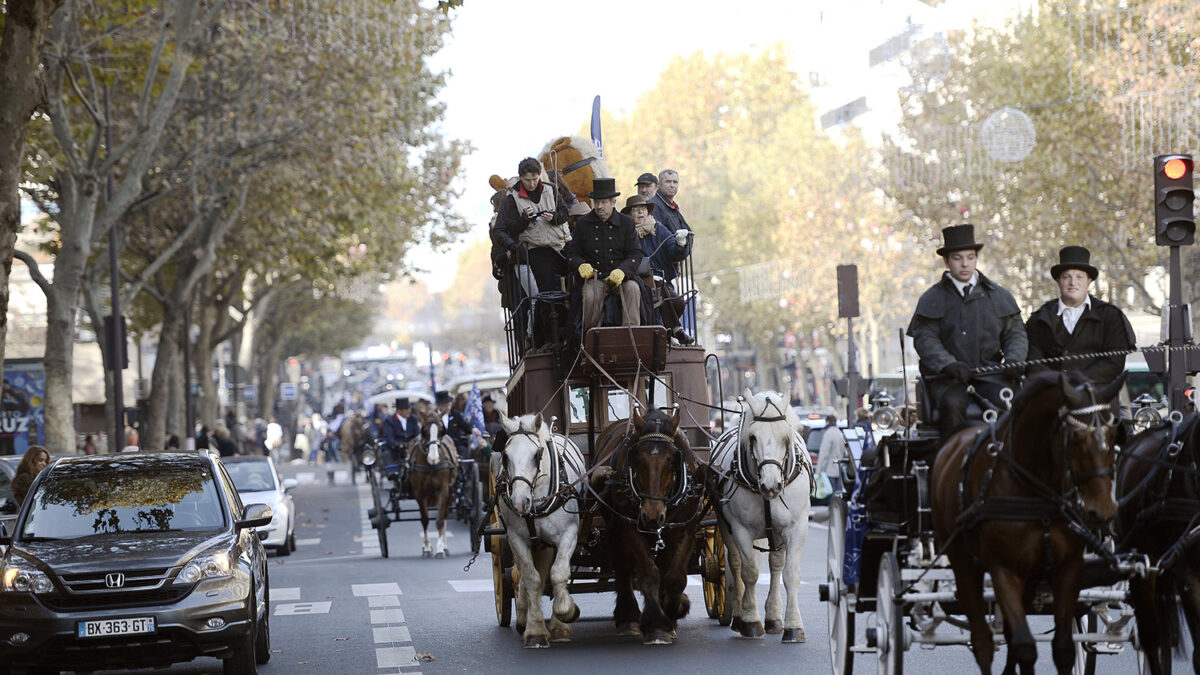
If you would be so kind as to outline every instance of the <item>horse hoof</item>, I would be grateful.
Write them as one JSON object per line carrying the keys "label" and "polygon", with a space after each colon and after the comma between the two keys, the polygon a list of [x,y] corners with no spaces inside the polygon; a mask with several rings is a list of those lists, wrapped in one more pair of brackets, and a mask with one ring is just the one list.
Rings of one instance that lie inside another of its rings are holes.
{"label": "horse hoof", "polygon": [[764,628],[762,623],[757,621],[752,623],[743,623],[740,633],[742,637],[755,639],[760,638],[765,634]]}
{"label": "horse hoof", "polygon": [[669,631],[669,636],[672,640],[672,641],[677,638],[677,630],[672,629],[674,630]]}
{"label": "horse hoof", "polygon": [[519,622],[515,624],[516,632],[520,635],[524,635],[526,627],[524,623]]}
{"label": "horse hoof", "polygon": [[578,604],[572,603],[572,610],[567,615],[556,617],[562,622],[568,624],[573,623],[578,620],[581,614]]}
{"label": "horse hoof", "polygon": [[684,594],[681,594],[680,603],[674,619],[681,619],[687,616],[690,611],[690,600],[685,592]]}
{"label": "horse hoof", "polygon": [[444,559],[448,557],[448,551],[439,551],[434,557],[438,559]]}
{"label": "horse hoof", "polygon": [[642,635],[640,628],[635,622],[628,622],[617,625],[617,634],[620,636],[628,636],[630,637]]}
{"label": "horse hoof", "polygon": [[550,641],[554,643],[563,643],[570,642],[570,630],[564,626],[559,628],[552,628],[550,631]]}
{"label": "horse hoof", "polygon": [[531,649],[540,649],[549,648],[549,641],[546,635],[536,635],[534,636],[526,636],[524,639],[524,648]]}
{"label": "horse hoof", "polygon": [[735,632],[741,632],[743,627],[743,622],[741,618],[736,616],[732,618],[730,626],[731,630]]}
{"label": "horse hoof", "polygon": [[783,630],[782,643],[802,643],[806,642],[806,637],[803,629],[797,628],[788,628]]}
{"label": "horse hoof", "polygon": [[775,619],[768,619],[765,623],[765,631],[769,634],[778,634],[783,632],[783,625],[781,620]]}
{"label": "horse hoof", "polygon": [[669,634],[663,631],[656,631],[653,633],[643,637],[643,645],[668,645],[672,644],[672,639]]}
{"label": "horse hoof", "polygon": [[422,557],[424,558],[428,558],[432,557],[432,551],[428,550],[423,550],[422,553]]}

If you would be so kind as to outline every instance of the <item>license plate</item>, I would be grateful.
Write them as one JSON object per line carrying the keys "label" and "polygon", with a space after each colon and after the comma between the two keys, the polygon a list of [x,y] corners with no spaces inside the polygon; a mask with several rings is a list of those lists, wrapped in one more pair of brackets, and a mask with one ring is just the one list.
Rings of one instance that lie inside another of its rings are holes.
{"label": "license plate", "polygon": [[139,617],[137,618],[130,618],[106,620],[84,621],[77,622],[77,638],[89,638],[138,634],[155,633],[155,617]]}

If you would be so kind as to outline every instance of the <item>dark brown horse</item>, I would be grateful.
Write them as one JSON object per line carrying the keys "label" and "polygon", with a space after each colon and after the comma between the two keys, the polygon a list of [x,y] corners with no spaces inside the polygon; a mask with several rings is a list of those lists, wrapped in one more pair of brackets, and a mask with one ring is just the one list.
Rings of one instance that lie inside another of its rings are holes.
{"label": "dark brown horse", "polygon": [[[598,457],[611,457],[612,472],[596,474],[608,477],[600,492],[616,583],[615,623],[621,635],[641,635],[645,644],[670,644],[674,638],[677,621],[687,615],[691,604],[685,592],[687,571],[700,515],[702,485],[697,476],[697,464],[684,435],[679,430],[678,408],[672,417],[653,409],[644,418],[634,410],[631,426],[627,421],[616,422],[605,429],[597,440]],[[635,583],[645,603],[640,612],[634,592]]]}
{"label": "dark brown horse", "polygon": [[[451,490],[456,478],[459,465],[457,452],[453,441],[447,434],[440,416],[436,413],[418,412],[420,435],[410,441],[407,452],[409,465],[408,476],[414,498],[418,504],[423,532],[422,557],[444,558],[448,556],[445,533],[445,523],[449,510]],[[429,511],[436,508],[436,523],[438,532],[437,551],[432,550],[428,533]]]}
{"label": "dark brown horse", "polygon": [[1133,577],[1130,582],[1131,598],[1134,609],[1142,651],[1153,675],[1171,673],[1172,648],[1182,648],[1179,614],[1181,605],[1192,638],[1194,671],[1200,674],[1200,651],[1194,648],[1200,641],[1200,549],[1197,545],[1196,529],[1200,519],[1200,416],[1193,413],[1176,425],[1169,424],[1148,430],[1134,437],[1118,467],[1116,481],[1119,506],[1116,527],[1119,550],[1146,554],[1157,570],[1147,578]]}
{"label": "dark brown horse", "polygon": [[1085,541],[1071,529],[1110,521],[1118,509],[1113,497],[1113,463],[1120,430],[1110,406],[1124,382],[1124,376],[1098,391],[1077,373],[1063,374],[1050,372],[1032,376],[1015,397],[1011,410],[996,423],[994,435],[982,423],[959,430],[946,440],[935,461],[931,488],[934,526],[954,572],[959,603],[970,624],[971,644],[980,672],[990,674],[995,642],[985,612],[983,573],[990,573],[997,603],[1003,615],[1008,654],[1004,673],[1031,673],[1038,654],[1025,616],[1039,582],[1049,584],[1054,598],[1055,635],[1052,641],[1053,658],[1059,673],[1070,673],[1074,664],[1073,623],[1081,582]]}

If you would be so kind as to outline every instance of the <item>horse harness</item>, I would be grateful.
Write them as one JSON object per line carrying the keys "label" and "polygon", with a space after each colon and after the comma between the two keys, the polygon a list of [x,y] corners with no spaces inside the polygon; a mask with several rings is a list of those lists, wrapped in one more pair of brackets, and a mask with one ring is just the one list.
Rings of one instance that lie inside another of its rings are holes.
{"label": "horse harness", "polygon": [[449,436],[439,436],[437,440],[425,440],[419,436],[410,441],[410,447],[414,446],[426,448],[434,444],[440,445],[448,458],[435,465],[418,465],[413,460],[413,453],[409,452],[407,457],[408,471],[415,473],[431,473],[448,469],[457,469],[459,465],[457,458],[457,450]]}
{"label": "horse harness", "polygon": [[[740,425],[735,437],[737,451],[733,454],[730,470],[726,477],[734,482],[735,490],[740,487],[760,496],[762,500],[768,548],[757,550],[776,551],[781,549],[783,544],[778,541],[773,524],[769,499],[762,493],[759,478],[764,467],[771,465],[778,467],[783,478],[782,483],[784,489],[798,478],[802,471],[806,469],[810,480],[810,495],[815,486],[815,478],[811,460],[806,452],[801,451],[799,443],[792,443],[784,463],[774,459],[755,460],[749,449],[749,444],[740,442]],[[775,409],[776,414],[769,417],[764,414],[752,417],[753,422],[773,423],[786,421],[786,417],[773,400],[768,399],[768,404]],[[727,503],[732,496],[732,491],[728,497],[723,499],[722,504]],[[776,498],[783,502],[782,491]],[[753,474],[747,469],[754,465]]]}
{"label": "horse harness", "polygon": [[[511,488],[513,483],[524,482],[528,484],[532,495],[541,477],[545,476],[552,487],[549,495],[550,499],[543,501],[534,499],[532,508],[522,516],[529,533],[531,544],[541,542],[535,526],[535,520],[548,516],[564,506],[568,500],[566,472],[562,470],[563,456],[556,450],[550,453],[550,466],[549,473],[543,473],[541,467],[546,447],[535,431],[519,430],[508,434],[510,443],[513,436],[528,436],[538,448],[534,461],[537,471],[532,479],[521,476],[509,476],[507,461],[502,461],[500,473],[496,478],[495,493],[498,499],[503,499],[512,511],[517,512],[511,501]],[[555,440],[552,434],[551,443]]]}
{"label": "horse harness", "polygon": [[[1114,422],[1114,418],[1109,405],[1096,403],[1093,392],[1093,404],[1076,410],[1061,406],[1054,426],[1061,431],[1063,452],[1062,465],[1065,480],[1070,482],[1069,490],[1060,492],[1049,486],[1016,461],[1012,454],[1005,452],[1004,442],[996,437],[996,420],[989,422],[986,429],[977,436],[963,459],[958,491],[959,515],[946,545],[961,533],[989,520],[1020,521],[1038,521],[1042,522],[1046,573],[1051,572],[1050,523],[1064,519],[1069,529],[1109,562],[1116,565],[1118,561],[1086,524],[1079,508],[1079,486],[1094,478],[1114,475],[1111,467],[1096,469],[1076,475],[1071,471],[1067,447],[1068,437],[1072,430],[1092,431],[1096,436],[1102,453],[1110,450],[1103,430]],[[987,496],[996,468],[1003,460],[1018,485],[1036,496]],[[983,452],[992,458],[977,496],[968,505],[967,482],[972,463]]]}
{"label": "horse harness", "polygon": [[[607,483],[634,500],[648,500],[664,502],[668,511],[667,523],[653,530],[643,530],[639,519],[627,516],[612,506],[601,501],[609,511],[633,525],[640,534],[656,535],[656,540],[652,547],[654,554],[664,549],[666,545],[663,539],[663,530],[670,528],[684,527],[702,515],[705,509],[698,508],[693,517],[683,521],[675,521],[673,516],[689,502],[703,494],[703,484],[693,483],[689,474],[687,460],[683,452],[676,447],[674,436],[659,432],[650,432],[637,436],[631,447],[636,448],[646,443],[663,442],[671,444],[679,458],[679,477],[670,495],[643,494],[638,488],[634,469],[627,457],[628,453],[614,455],[613,461],[624,465],[615,467]],[[627,433],[622,437],[622,445],[627,444],[631,434]]]}
{"label": "horse harness", "polygon": [[[1169,496],[1169,491],[1177,473],[1191,479],[1191,493],[1200,495],[1200,483],[1195,453],[1185,458],[1181,455],[1185,444],[1184,438],[1193,434],[1200,417],[1194,414],[1185,419],[1174,418],[1169,420],[1170,432],[1160,445],[1153,460],[1149,460],[1153,465],[1139,484],[1119,500],[1118,505],[1123,508],[1136,498],[1142,497],[1134,523],[1126,537],[1117,546],[1123,548],[1131,535],[1147,524],[1170,523],[1182,523],[1185,529],[1184,534],[1162,554],[1158,562],[1159,570],[1169,569],[1183,552],[1200,538],[1200,528],[1195,527],[1200,511],[1200,499]],[[1165,480],[1154,481],[1164,467],[1166,471]],[[1136,455],[1124,455],[1125,459],[1148,460]]]}

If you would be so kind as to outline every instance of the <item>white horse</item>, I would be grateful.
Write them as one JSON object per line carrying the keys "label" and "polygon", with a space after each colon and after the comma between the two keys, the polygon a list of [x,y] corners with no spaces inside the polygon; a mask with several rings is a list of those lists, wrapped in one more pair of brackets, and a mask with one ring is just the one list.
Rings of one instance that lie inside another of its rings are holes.
{"label": "white horse", "polygon": [[[569,594],[570,561],[575,551],[580,523],[578,478],[584,473],[584,458],[578,446],[565,436],[553,432],[539,413],[514,418],[502,416],[501,423],[508,436],[502,452],[493,454],[493,472],[497,477],[497,503],[520,579],[516,595],[516,626],[526,648],[547,648],[550,641],[567,642],[570,638],[570,624],[579,617],[579,608]],[[548,632],[540,600],[548,576],[551,582],[553,598],[551,626]]]}
{"label": "white horse", "polygon": [[[807,538],[813,470],[800,430],[801,421],[782,395],[771,391],[755,395],[746,389],[739,425],[728,430],[717,440],[712,455],[719,508],[719,523],[727,551],[726,602],[735,603],[732,627],[745,637],[758,638],[764,634],[764,624],[759,618],[755,589],[758,579],[755,539],[766,539],[769,552],[770,586],[767,598],[765,632],[782,634],[782,642],[805,642],[805,634],[799,604],[801,551]],[[781,610],[780,583],[781,572],[787,593],[786,618]]]}

